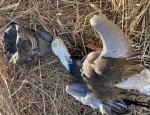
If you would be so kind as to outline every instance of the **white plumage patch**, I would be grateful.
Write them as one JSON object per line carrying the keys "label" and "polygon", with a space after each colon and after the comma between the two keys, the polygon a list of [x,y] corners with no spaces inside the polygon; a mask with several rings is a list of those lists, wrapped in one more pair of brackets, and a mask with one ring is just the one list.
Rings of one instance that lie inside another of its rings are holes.
{"label": "white plumage patch", "polygon": [[68,71],[69,71],[69,64],[72,63],[72,59],[71,61],[70,57],[65,56],[61,55],[63,56],[58,58],[62,61],[61,62]]}
{"label": "white plumage patch", "polygon": [[67,49],[67,48],[64,43],[62,39],[58,38],[59,39],[55,39],[52,43],[51,45],[52,47],[52,51],[58,56],[65,68],[69,71],[69,64],[73,62],[72,61],[70,57],[70,55]]}
{"label": "white plumage patch", "polygon": [[147,69],[143,69],[140,74],[137,74],[131,77],[124,81],[114,85],[115,86],[119,88],[131,90],[132,89],[138,90],[140,92],[146,95],[150,95],[150,71]]}

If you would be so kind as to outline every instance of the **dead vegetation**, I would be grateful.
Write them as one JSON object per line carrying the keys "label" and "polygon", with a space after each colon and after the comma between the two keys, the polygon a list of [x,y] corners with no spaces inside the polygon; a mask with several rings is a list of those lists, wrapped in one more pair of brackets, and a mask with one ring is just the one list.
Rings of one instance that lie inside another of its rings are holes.
{"label": "dead vegetation", "polygon": [[[102,44],[100,38],[90,25],[89,20],[94,14],[103,13],[118,26],[129,36],[128,39],[131,39],[134,43],[134,50],[140,50],[141,54],[141,60],[144,66],[150,67],[150,0],[82,0],[0,0],[0,31],[1,37],[4,30],[8,27],[11,22],[16,22],[26,28],[38,30],[51,33],[53,28],[59,30],[62,37],[65,41],[67,45],[73,56],[80,58],[84,56],[89,51],[85,49],[85,44],[90,43],[102,48]],[[49,58],[42,60],[36,61],[30,64],[26,65],[12,65],[7,63],[1,53],[0,58],[0,112],[4,115],[98,115],[99,111],[83,105],[71,96],[65,91],[65,87],[67,84],[75,81],[62,66],[57,57],[52,54]],[[143,107],[137,107],[131,106],[134,115],[146,114],[150,114],[149,108]],[[149,97],[142,100],[150,101]]]}

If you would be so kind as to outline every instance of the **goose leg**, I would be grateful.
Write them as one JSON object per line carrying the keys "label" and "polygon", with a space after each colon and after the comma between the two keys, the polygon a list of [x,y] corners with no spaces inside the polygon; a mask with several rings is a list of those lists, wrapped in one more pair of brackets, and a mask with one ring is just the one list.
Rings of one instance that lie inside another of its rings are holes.
{"label": "goose leg", "polygon": [[[138,91],[133,89],[133,90],[130,91],[130,93],[138,95],[142,95],[142,93],[141,93]],[[143,95],[144,95],[145,94],[143,94]]]}
{"label": "goose leg", "polygon": [[88,43],[86,46],[88,48],[92,50],[97,51],[101,49],[93,45]]}

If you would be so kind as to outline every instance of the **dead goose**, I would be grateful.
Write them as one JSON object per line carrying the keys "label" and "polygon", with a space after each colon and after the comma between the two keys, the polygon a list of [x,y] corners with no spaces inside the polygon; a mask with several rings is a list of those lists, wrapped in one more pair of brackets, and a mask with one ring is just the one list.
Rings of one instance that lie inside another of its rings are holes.
{"label": "dead goose", "polygon": [[17,25],[18,24],[14,24],[5,31],[3,35],[2,41],[4,49],[4,54],[8,62],[15,64],[26,64],[32,62],[33,60],[46,58],[46,57],[50,55],[52,51],[51,52],[51,47],[52,37],[50,34],[42,32],[36,31],[33,30],[29,31],[22,27]]}
{"label": "dead goose", "polygon": [[[132,57],[136,55],[131,49],[129,44],[124,34],[121,29],[120,29],[114,24],[110,21],[104,15],[100,14],[101,15],[94,15],[90,20],[91,25],[95,28],[101,37],[103,44],[103,51],[98,51],[88,54],[86,58],[79,65],[77,60],[73,59],[70,55],[62,39],[61,39],[54,33],[54,38],[52,44],[52,51],[57,55],[64,66],[72,75],[81,82],[70,84],[66,87],[67,92],[80,101],[84,104],[96,109],[100,109],[101,112],[109,115],[116,114],[121,114],[129,112],[125,103],[120,99],[124,98],[124,94],[132,91],[149,96],[150,94],[150,71],[147,69],[143,69],[142,65],[138,63],[135,63]],[[101,103],[102,102],[105,102],[109,105],[107,106]]]}

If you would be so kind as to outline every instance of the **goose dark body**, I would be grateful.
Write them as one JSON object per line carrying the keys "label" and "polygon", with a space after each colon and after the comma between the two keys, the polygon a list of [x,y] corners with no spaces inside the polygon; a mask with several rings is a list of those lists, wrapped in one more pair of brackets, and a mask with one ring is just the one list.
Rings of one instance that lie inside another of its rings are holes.
{"label": "goose dark body", "polygon": [[69,71],[78,81],[83,82],[83,78],[81,77],[80,66],[81,65],[78,65],[76,60],[72,58],[72,62],[69,66]]}
{"label": "goose dark body", "polygon": [[80,82],[84,83],[83,78],[81,75],[81,71],[80,70],[85,59],[84,57],[83,60],[78,60],[72,57],[69,57],[72,59],[72,63],[69,64],[69,71],[75,78],[77,80]]}
{"label": "goose dark body", "polygon": [[[101,57],[97,57],[97,59],[92,59],[91,57],[91,61],[88,56],[87,58],[83,64],[82,69],[82,74],[83,78],[89,89],[91,89],[91,95],[96,98],[101,100],[102,102],[110,100],[119,99],[123,97],[123,95],[121,95],[125,90],[115,87],[112,86],[115,84],[116,84],[124,79],[125,79],[133,75],[133,74],[138,74],[140,69],[141,71],[142,69],[142,67],[137,64],[134,63],[129,61],[124,58],[119,59],[115,58],[109,58]],[[118,71],[113,71],[116,70]],[[133,72],[134,70],[134,73]]]}

